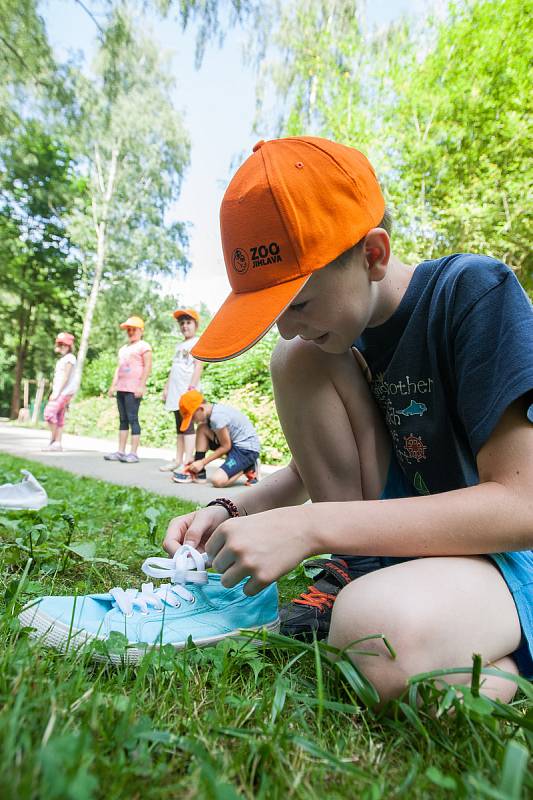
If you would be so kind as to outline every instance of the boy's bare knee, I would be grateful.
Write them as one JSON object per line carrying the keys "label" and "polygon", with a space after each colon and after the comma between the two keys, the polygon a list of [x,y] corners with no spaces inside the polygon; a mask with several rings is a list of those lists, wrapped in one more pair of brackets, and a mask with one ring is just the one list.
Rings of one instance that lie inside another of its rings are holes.
{"label": "boy's bare knee", "polygon": [[218,488],[224,488],[228,483],[229,479],[226,477],[221,476],[217,475],[212,476],[212,483],[213,487]]}
{"label": "boy's bare knee", "polygon": [[381,637],[386,637],[397,654],[399,659],[415,653],[424,646],[426,629],[423,610],[416,614],[408,600],[404,602],[399,598],[392,604],[387,595],[383,596],[379,585],[383,579],[379,574],[368,575],[351,583],[340,593],[334,606],[329,641],[333,646],[344,649],[363,637],[376,635],[381,638],[370,639],[364,642],[363,646],[353,645],[354,650],[366,650],[390,658],[389,650]]}

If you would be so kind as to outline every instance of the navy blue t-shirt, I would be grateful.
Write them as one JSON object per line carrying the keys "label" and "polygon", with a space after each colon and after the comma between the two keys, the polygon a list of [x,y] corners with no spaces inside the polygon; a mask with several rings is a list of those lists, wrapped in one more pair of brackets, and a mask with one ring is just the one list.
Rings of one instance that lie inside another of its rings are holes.
{"label": "navy blue t-shirt", "polygon": [[356,345],[366,359],[372,373],[371,389],[384,415],[399,463],[409,481],[419,494],[432,494],[478,484],[476,455],[490,436],[506,408],[516,399],[533,390],[533,311],[530,301],[511,270],[492,258],[466,254],[457,254],[419,264],[395,313],[383,325],[366,329]]}

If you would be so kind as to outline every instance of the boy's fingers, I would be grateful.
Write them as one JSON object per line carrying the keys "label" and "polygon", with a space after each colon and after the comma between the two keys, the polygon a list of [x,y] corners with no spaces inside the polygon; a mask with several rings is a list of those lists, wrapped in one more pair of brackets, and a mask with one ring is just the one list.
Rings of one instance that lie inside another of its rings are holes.
{"label": "boy's fingers", "polygon": [[194,525],[191,525],[187,531],[184,539],[183,544],[189,545],[197,549],[202,539],[204,531],[203,529],[195,529]]}
{"label": "boy's fingers", "polygon": [[194,514],[188,514],[171,520],[168,526],[166,535],[163,542],[163,547],[172,557],[183,541],[184,537],[187,533],[190,524],[194,518]]}

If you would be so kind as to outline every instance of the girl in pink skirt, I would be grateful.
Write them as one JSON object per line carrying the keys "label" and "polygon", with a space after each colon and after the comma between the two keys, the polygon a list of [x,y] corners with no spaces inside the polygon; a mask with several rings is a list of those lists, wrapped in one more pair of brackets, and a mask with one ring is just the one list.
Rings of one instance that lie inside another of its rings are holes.
{"label": "girl in pink skirt", "polygon": [[75,384],[75,374],[76,358],[72,351],[75,336],[67,332],[60,332],[56,338],[55,343],[55,351],[60,357],[56,364],[50,397],[44,411],[44,419],[49,425],[51,436],[50,442],[45,449],[53,451],[62,451],[62,443],[61,443],[66,411],[70,402],[77,388]]}

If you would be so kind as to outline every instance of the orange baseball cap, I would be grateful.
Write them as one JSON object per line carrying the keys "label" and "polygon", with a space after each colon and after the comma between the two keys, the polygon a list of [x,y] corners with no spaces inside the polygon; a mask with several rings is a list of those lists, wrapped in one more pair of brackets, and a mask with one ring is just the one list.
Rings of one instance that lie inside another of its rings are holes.
{"label": "orange baseball cap", "polygon": [[63,344],[72,347],[75,339],[74,335],[70,333],[66,332],[60,332],[56,337],[55,344]]}
{"label": "orange baseball cap", "polygon": [[220,220],[224,259],[232,291],[192,350],[194,357],[206,361],[221,361],[241,354],[258,342],[268,331],[306,283],[312,272],[322,268],[358,242],[383,219],[385,204],[374,170],[365,156],[354,148],[317,137],[289,137],[256,143],[251,155],[241,166],[228,186],[221,205]]}
{"label": "orange baseball cap", "polygon": [[202,394],[196,390],[190,390],[181,395],[179,402],[179,409],[182,419],[180,427],[180,431],[185,431],[190,425],[192,417],[201,404],[204,402],[204,398]]}
{"label": "orange baseball cap", "polygon": [[197,311],[193,309],[189,308],[182,309],[178,309],[173,312],[173,317],[177,319],[181,317],[187,316],[193,318],[198,324],[200,321],[200,317]]}
{"label": "orange baseball cap", "polygon": [[144,331],[144,323],[143,319],[138,316],[130,316],[125,322],[121,323],[119,327],[122,329],[130,328],[139,328]]}

